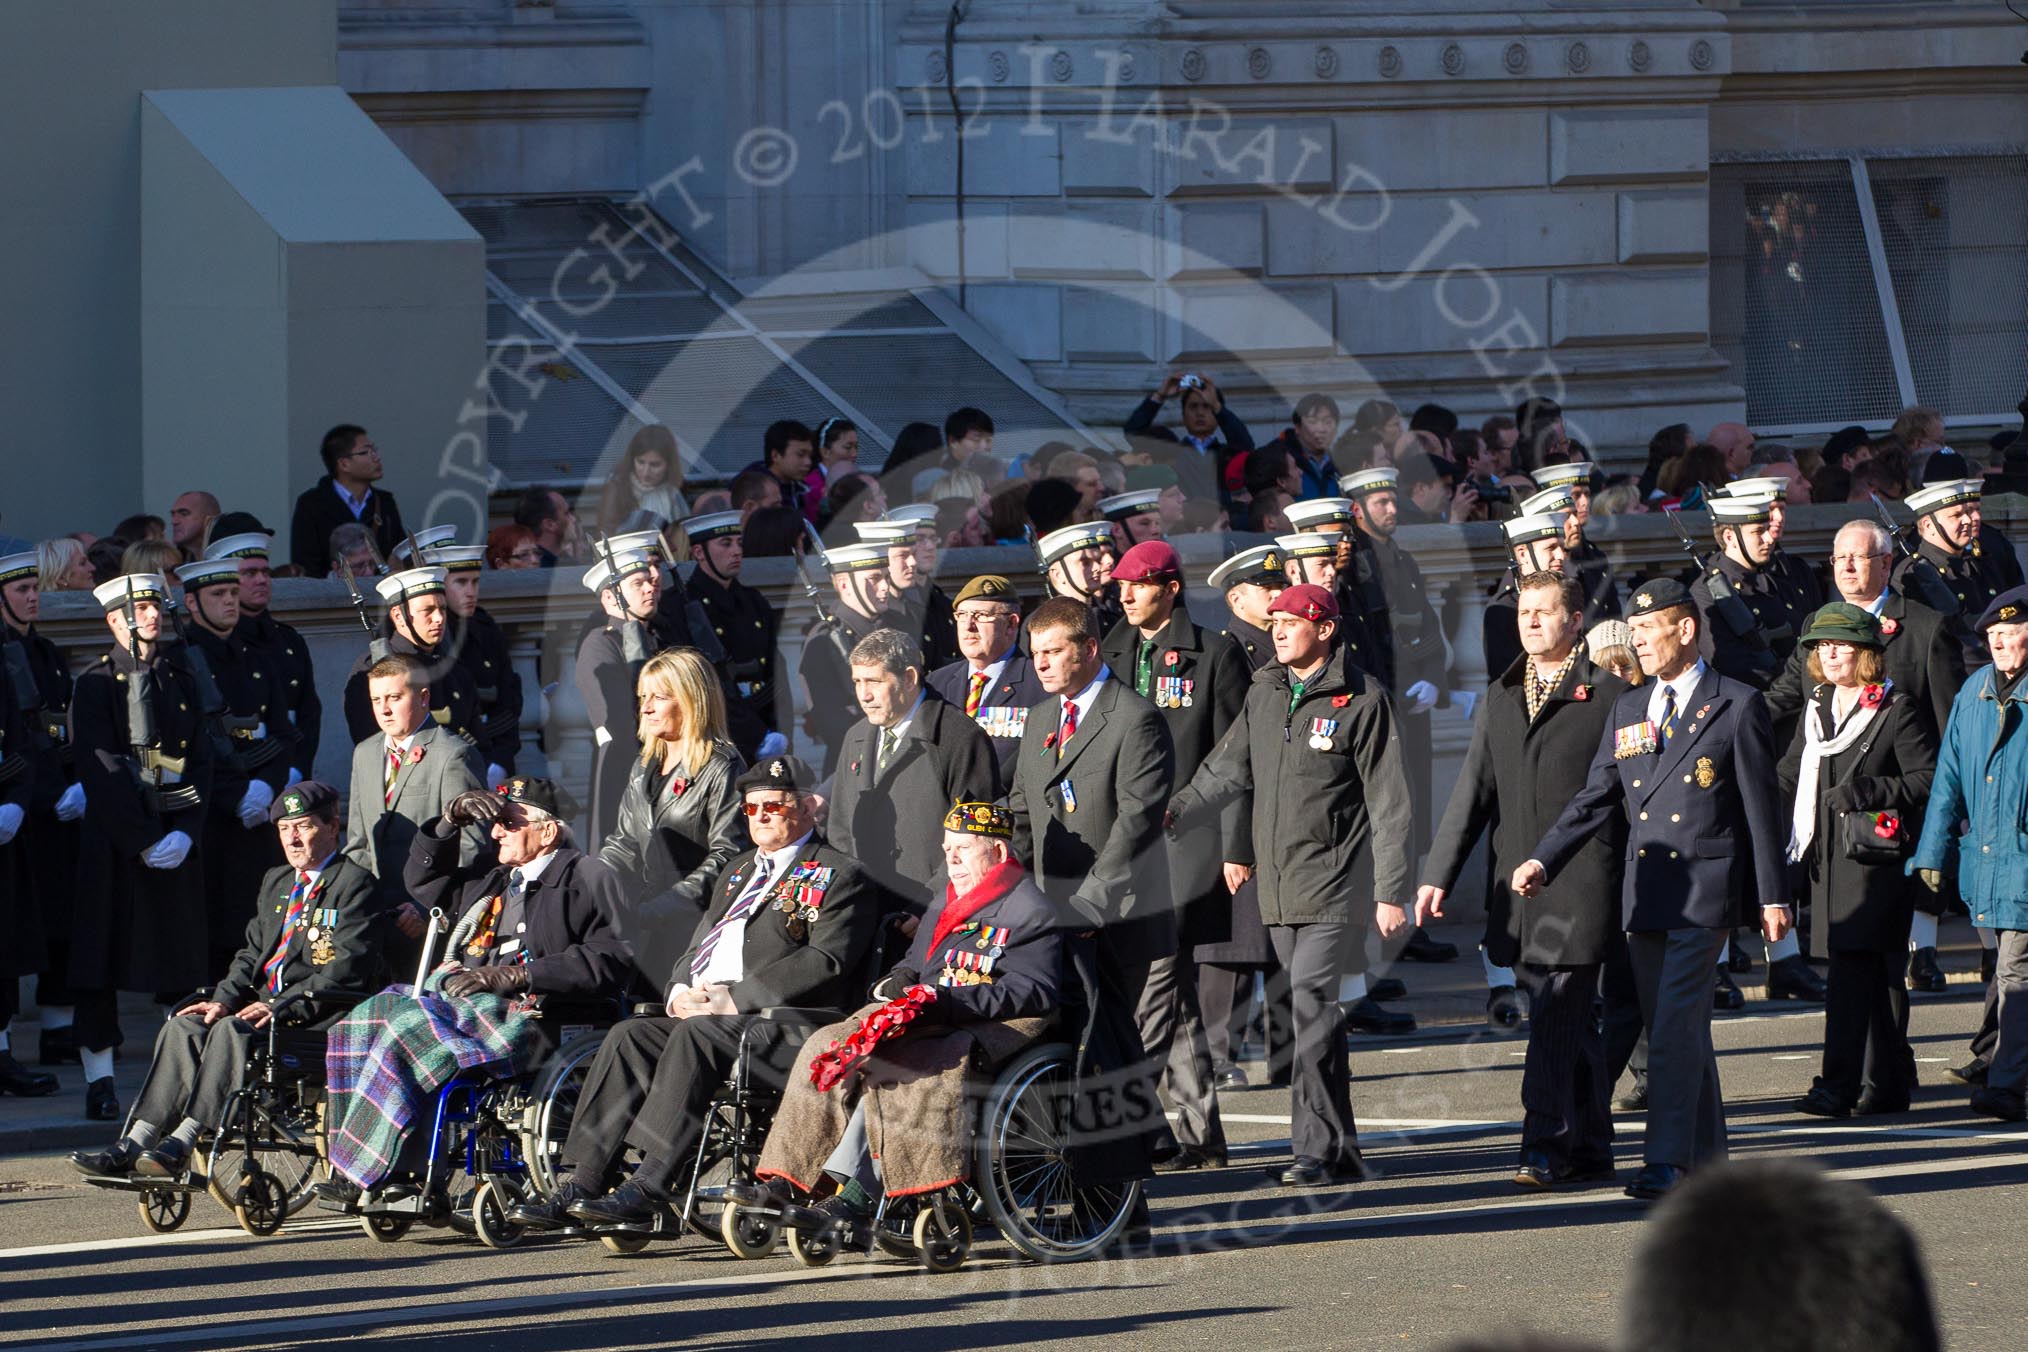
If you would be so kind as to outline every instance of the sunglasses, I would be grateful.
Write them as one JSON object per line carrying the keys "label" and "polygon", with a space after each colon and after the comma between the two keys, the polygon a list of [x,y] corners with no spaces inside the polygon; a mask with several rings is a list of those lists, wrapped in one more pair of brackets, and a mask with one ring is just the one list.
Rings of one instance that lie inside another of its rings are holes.
{"label": "sunglasses", "polygon": [[742,804],[742,810],[746,816],[763,820],[786,814],[795,805],[791,802],[747,802]]}

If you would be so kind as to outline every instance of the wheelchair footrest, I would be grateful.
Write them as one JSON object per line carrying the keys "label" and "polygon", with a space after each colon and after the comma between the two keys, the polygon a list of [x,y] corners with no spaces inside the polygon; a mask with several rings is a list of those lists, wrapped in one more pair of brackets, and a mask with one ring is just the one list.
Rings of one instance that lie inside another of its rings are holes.
{"label": "wheelchair footrest", "polygon": [[97,1176],[83,1176],[80,1181],[105,1190],[135,1192],[197,1193],[206,1189],[209,1181],[202,1175],[191,1172],[174,1179],[136,1176],[121,1178]]}

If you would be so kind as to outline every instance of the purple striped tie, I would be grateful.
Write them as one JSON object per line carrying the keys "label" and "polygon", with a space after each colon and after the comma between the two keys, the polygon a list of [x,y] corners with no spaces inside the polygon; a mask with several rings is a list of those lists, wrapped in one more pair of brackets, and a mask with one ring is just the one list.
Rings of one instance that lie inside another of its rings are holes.
{"label": "purple striped tie", "polygon": [[766,892],[770,874],[768,866],[757,855],[755,877],[724,917],[714,926],[700,946],[691,970],[693,981],[700,980],[717,946],[728,929],[745,921],[756,907]]}
{"label": "purple striped tie", "polygon": [[310,881],[307,872],[298,869],[296,886],[290,894],[278,944],[274,952],[264,965],[264,983],[270,995],[281,991],[283,974],[293,933],[307,907],[307,891]]}

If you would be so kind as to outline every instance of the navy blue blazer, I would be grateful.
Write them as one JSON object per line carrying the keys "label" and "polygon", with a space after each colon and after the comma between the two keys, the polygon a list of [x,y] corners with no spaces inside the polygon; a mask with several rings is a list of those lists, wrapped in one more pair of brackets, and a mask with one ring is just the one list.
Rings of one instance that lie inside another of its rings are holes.
{"label": "navy blue blazer", "polygon": [[[1049,698],[1033,668],[1031,660],[1017,647],[997,680],[984,693],[975,720],[988,736],[998,763],[1002,785],[1010,783],[1029,709]],[[965,704],[970,682],[970,661],[962,658],[935,670],[925,681],[929,688],[962,711]]]}
{"label": "navy blue blazer", "polygon": [[1630,933],[1757,924],[1761,904],[1788,902],[1784,857],[1789,818],[1779,807],[1770,718],[1761,693],[1708,667],[1665,749],[1640,750],[1640,730],[1647,722],[1652,683],[1631,689],[1619,696],[1595,753],[1585,785],[1567,805],[1532,854],[1553,877],[1617,811],[1627,822],[1622,903],[1623,924]]}
{"label": "navy blue blazer", "polygon": [[938,987],[939,1019],[994,1021],[1051,1015],[1059,1007],[1064,971],[1064,938],[1061,913],[1029,876],[1023,876],[1007,894],[985,905],[960,924],[931,952],[930,945],[942,904],[923,917],[907,956],[889,974]]}

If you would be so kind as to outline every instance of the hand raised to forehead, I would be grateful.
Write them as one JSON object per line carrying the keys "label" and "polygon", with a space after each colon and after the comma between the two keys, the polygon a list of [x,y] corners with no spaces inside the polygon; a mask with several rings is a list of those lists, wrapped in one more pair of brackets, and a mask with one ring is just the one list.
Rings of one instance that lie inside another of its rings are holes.
{"label": "hand raised to forehead", "polygon": [[458,794],[446,808],[446,818],[455,826],[489,826],[500,819],[504,812],[506,801],[500,794],[489,790],[475,789]]}

